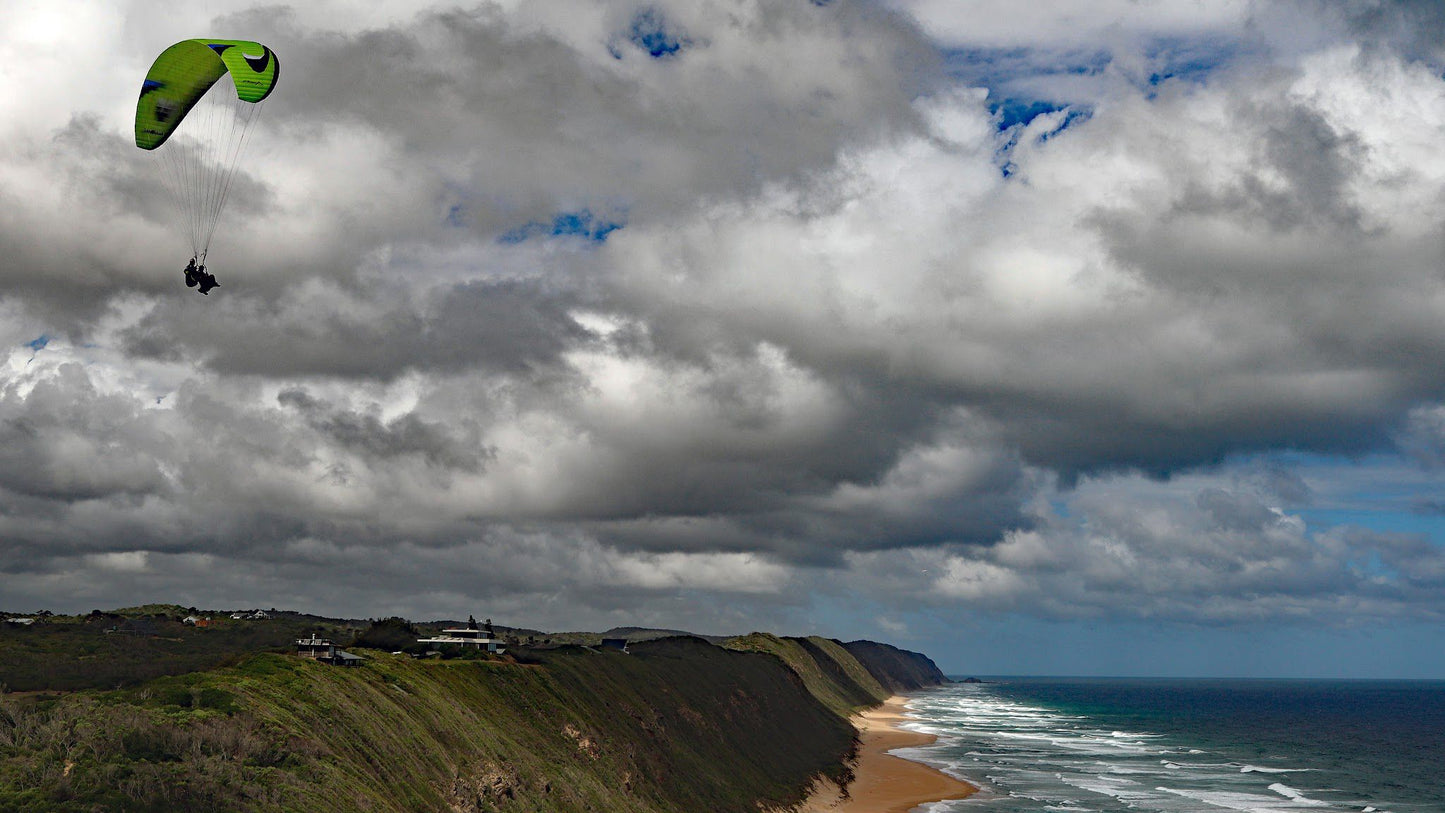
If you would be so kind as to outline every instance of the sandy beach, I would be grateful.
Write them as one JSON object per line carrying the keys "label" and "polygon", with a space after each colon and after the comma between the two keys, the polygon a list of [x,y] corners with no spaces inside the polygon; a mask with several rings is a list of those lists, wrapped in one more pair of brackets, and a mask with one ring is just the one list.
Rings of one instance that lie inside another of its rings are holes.
{"label": "sandy beach", "polygon": [[974,786],[955,779],[931,767],[889,754],[892,749],[925,745],[935,742],[935,736],[899,729],[896,724],[906,720],[905,698],[896,696],[874,709],[855,716],[852,721],[860,733],[861,746],[855,770],[856,776],[845,799],[837,786],[819,787],[799,809],[797,813],[905,813],[924,803],[967,797],[977,790]]}

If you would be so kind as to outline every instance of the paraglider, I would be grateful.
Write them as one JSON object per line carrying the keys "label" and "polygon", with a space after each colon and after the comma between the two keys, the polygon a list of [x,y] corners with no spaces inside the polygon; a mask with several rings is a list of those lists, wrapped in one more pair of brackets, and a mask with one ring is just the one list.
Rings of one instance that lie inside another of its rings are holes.
{"label": "paraglider", "polygon": [[163,180],[177,209],[192,249],[192,258],[184,273],[186,284],[205,294],[220,284],[204,267],[214,232],[233,186],[239,161],[264,100],[273,92],[279,76],[279,60],[269,47],[249,40],[189,39],[170,46],[157,57],[144,80],[136,108],[135,137],[137,146],[158,155]]}
{"label": "paraglider", "polygon": [[211,289],[219,286],[215,276],[206,272],[204,265],[197,265],[198,258],[193,256],[184,272],[187,287],[199,287],[199,293],[207,295]]}

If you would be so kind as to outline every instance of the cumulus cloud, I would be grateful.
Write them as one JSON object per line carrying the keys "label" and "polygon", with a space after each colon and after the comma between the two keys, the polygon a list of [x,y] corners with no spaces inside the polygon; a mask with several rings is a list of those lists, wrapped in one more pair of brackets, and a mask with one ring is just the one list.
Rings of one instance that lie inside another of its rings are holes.
{"label": "cumulus cloud", "polygon": [[1359,624],[1439,617],[1445,609],[1439,584],[1445,552],[1419,533],[1374,531],[1344,527],[1312,532],[1302,517],[1275,504],[1271,493],[1256,483],[1208,474],[1177,477],[1169,484],[1114,477],[1085,481],[1057,500],[1057,510],[1047,508],[1034,529],[1009,532],[993,547],[921,548],[889,555],[857,554],[852,563],[856,573],[886,574],[879,582],[898,594],[918,596],[940,607],[966,602],[971,608],[999,613],[1021,612],[1064,620],[1117,618],[1224,625],[1272,620]]}
{"label": "cumulus cloud", "polygon": [[[130,73],[59,60],[56,19],[34,10],[0,21],[0,64],[48,58],[40,102],[0,94],[0,340],[0,564],[20,602],[127,603],[130,591],[373,614],[460,615],[475,601],[561,626],[592,616],[716,630],[812,619],[813,604],[859,596],[905,609],[911,600],[1067,618],[1116,616],[1200,620],[1434,617],[1440,611],[1440,546],[1419,533],[1311,523],[1307,506],[1338,504],[1341,485],[1289,455],[1396,454],[1438,465],[1445,320],[1439,225],[1445,212],[1445,86],[1427,54],[1361,6],[1285,31],[1309,5],[1154,3],[1142,17],[1102,0],[1086,8],[1041,4],[1029,21],[976,4],[966,26],[952,7],[931,3],[486,3],[397,11],[238,6],[216,18],[141,25],[138,6],[88,18],[81,51],[121,53]],[[154,165],[129,143],[134,88],[149,56],[200,24],[271,43],[286,69],[256,133],[211,260],[224,288],[202,299],[178,286],[183,257]],[[1433,503],[1405,496],[1394,507],[1426,517]]]}
{"label": "cumulus cloud", "polygon": [[1135,0],[1041,0],[1021,9],[1000,0],[988,0],[963,6],[943,0],[893,0],[893,5],[908,10],[934,38],[949,44],[980,43],[1001,46],[1043,46],[1061,43],[1109,46],[1123,37],[1154,36],[1186,37],[1211,32],[1227,34],[1237,31],[1249,18],[1255,4],[1247,0],[1227,0],[1206,4],[1185,0],[1166,0],[1140,3]]}

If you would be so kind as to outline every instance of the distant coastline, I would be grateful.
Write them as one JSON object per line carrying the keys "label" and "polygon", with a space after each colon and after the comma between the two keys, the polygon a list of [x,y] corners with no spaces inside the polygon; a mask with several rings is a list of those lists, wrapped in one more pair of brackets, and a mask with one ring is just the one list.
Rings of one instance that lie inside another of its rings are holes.
{"label": "distant coastline", "polygon": [[0,810],[29,809],[35,799],[65,800],[77,809],[209,809],[351,811],[611,810],[622,806],[641,813],[796,811],[818,787],[832,786],[834,812],[907,810],[919,802],[965,795],[973,789],[886,752],[932,739],[893,727],[904,709],[890,699],[948,681],[928,656],[876,642],[778,636],[762,632],[711,640],[677,631],[616,628],[599,633],[545,632],[492,625],[488,620],[413,622],[397,617],[365,621],[321,617],[283,610],[217,610],[150,604],[72,616],[49,612],[0,615],[0,742],[11,743],[0,763]]}

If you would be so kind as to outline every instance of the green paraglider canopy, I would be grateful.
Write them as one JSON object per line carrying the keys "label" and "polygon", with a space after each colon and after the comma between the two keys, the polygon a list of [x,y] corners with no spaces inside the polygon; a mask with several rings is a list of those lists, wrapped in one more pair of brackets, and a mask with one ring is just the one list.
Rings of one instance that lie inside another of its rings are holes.
{"label": "green paraglider canopy", "polygon": [[163,144],[195,105],[223,74],[230,73],[237,99],[254,104],[264,100],[274,88],[279,75],[279,62],[269,47],[251,41],[194,39],[179,42],[169,47],[156,59],[144,81],[137,107],[135,129],[137,146],[150,151]]}
{"label": "green paraglider canopy", "polygon": [[[135,133],[137,147],[161,155],[164,179],[182,217],[196,257],[205,256],[232,185],[239,159],[262,103],[274,89],[279,76],[279,60],[269,46],[246,40],[192,39],[175,43],[158,56],[144,80],[136,108]],[[168,143],[176,134],[178,143]]]}

